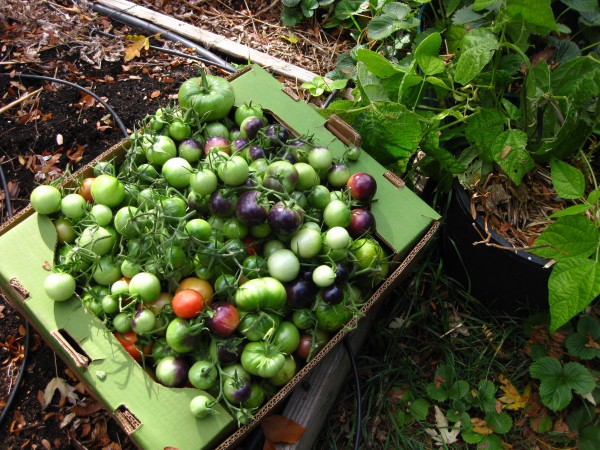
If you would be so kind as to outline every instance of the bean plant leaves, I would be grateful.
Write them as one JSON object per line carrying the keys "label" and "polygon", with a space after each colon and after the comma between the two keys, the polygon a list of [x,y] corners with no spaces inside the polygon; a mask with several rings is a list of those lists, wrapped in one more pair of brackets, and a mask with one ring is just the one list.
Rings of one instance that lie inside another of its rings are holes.
{"label": "bean plant leaves", "polygon": [[415,28],[419,25],[419,21],[415,18],[410,16],[411,8],[406,4],[397,2],[393,2],[385,5],[382,10],[382,14],[375,16],[369,23],[367,29],[368,37],[374,40],[382,40],[399,30]]}
{"label": "bean plant leaves", "polygon": [[594,11],[592,10],[598,9],[598,2],[595,0],[562,0],[560,1],[576,11],[581,12]]}
{"label": "bean plant leaves", "polygon": [[492,145],[497,136],[503,132],[504,128],[504,116],[496,109],[487,108],[480,111],[480,113],[472,116],[469,121],[465,133],[466,137],[469,142],[474,144],[479,148],[480,156],[484,161],[494,161],[490,150]]}
{"label": "bean plant leaves", "polygon": [[559,261],[575,257],[582,258],[586,258],[595,253],[600,243],[600,234],[597,228],[589,219],[582,215],[569,215],[558,219],[542,232],[533,245],[540,248],[532,248],[531,252],[542,257]]}
{"label": "bean plant leaves", "polygon": [[579,363],[573,362],[568,362],[563,367],[558,359],[550,357],[544,357],[531,364],[530,371],[531,376],[540,380],[540,395],[543,403],[549,408],[554,411],[559,411],[568,406],[572,399],[572,390],[578,394],[583,395],[587,394],[593,391],[596,385],[595,380],[589,370]]}
{"label": "bean plant leaves", "polygon": [[445,71],[445,65],[442,59],[438,56],[440,47],[442,43],[442,39],[440,33],[434,32],[421,41],[414,52],[414,56],[420,68],[426,76],[434,75]]}
{"label": "bean plant leaves", "polygon": [[455,79],[458,83],[467,84],[479,74],[491,59],[495,51],[499,48],[499,44],[496,35],[491,31],[484,28],[478,28],[465,35],[461,43],[461,51],[456,68]]}
{"label": "bean plant leaves", "polygon": [[532,158],[526,149],[527,141],[527,134],[521,130],[511,129],[503,132],[494,140],[491,149],[492,157],[516,185],[520,184],[523,176],[533,168],[535,164]]}
{"label": "bean plant leaves", "polygon": [[353,125],[363,138],[363,148],[384,165],[396,160],[401,170],[405,170],[409,160],[415,152],[421,139],[422,129],[420,122],[416,114],[409,111],[400,104],[389,102],[376,102],[357,116]]}
{"label": "bean plant leaves", "polygon": [[393,64],[386,58],[382,55],[371,50],[365,49],[359,49],[357,52],[357,61],[364,63],[367,69],[374,75],[379,78],[387,78],[401,72],[399,68]]}
{"label": "bean plant leaves", "polygon": [[559,196],[566,199],[572,199],[584,197],[585,183],[585,178],[582,172],[575,167],[563,161],[553,158],[550,162],[551,174],[552,182]]}
{"label": "bean plant leaves", "polygon": [[363,98],[362,102],[389,102],[389,98],[385,90],[376,76],[369,71],[365,64],[359,62],[357,65],[357,84]]}
{"label": "bean plant leaves", "polygon": [[548,31],[556,30],[557,26],[551,6],[551,0],[508,0],[506,9],[508,14],[511,18],[521,18],[530,24],[539,26]]}
{"label": "bean plant leaves", "polygon": [[550,331],[554,332],[586,308],[600,293],[600,264],[596,261],[586,258],[576,257],[559,261],[552,269],[548,283],[550,312],[551,318]]}

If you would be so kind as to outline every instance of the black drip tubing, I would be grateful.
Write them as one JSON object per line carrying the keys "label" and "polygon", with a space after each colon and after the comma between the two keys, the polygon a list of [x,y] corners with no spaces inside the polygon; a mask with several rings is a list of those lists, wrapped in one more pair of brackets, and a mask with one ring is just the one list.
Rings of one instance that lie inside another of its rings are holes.
{"label": "black drip tubing", "polygon": [[223,59],[217,56],[213,53],[204,48],[199,46],[194,42],[145,20],[130,15],[122,11],[118,11],[103,5],[96,4],[92,2],[88,2],[90,7],[95,11],[108,17],[129,25],[154,33],[160,33],[162,37],[176,42],[180,42],[187,47],[192,48],[200,55],[215,66],[224,68],[231,73],[237,70]]}

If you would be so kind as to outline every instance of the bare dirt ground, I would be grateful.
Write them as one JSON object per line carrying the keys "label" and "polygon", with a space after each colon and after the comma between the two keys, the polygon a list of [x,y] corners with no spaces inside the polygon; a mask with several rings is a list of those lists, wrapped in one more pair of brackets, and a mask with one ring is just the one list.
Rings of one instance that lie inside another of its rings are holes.
{"label": "bare dirt ground", "polygon": [[[5,0],[0,3],[0,31],[2,38],[0,53],[0,163],[5,174],[12,207],[9,212],[5,190],[0,190],[0,224],[28,205],[30,191],[39,183],[58,178],[67,170],[76,170],[119,141],[122,137],[117,126],[102,105],[89,95],[64,85],[19,77],[18,73],[56,77],[88,88],[108,102],[130,130],[149,112],[174,99],[182,81],[197,73],[197,61],[143,48],[132,60],[124,61],[130,42],[123,38],[127,35],[149,35],[94,13],[84,5],[65,0],[30,2]],[[110,417],[84,390],[67,368],[33,331],[23,381],[15,386],[25,353],[24,321],[0,295],[0,412],[4,408],[11,392],[17,390],[16,399],[0,430],[0,448],[98,448],[109,449],[132,448],[132,444]],[[137,0],[137,3],[220,34],[322,75],[333,68],[335,55],[349,45],[338,32],[327,33],[309,23],[290,31],[279,24],[280,2],[260,1],[249,2],[233,0],[210,2]],[[182,46],[152,36],[151,45],[186,51]],[[32,95],[9,108],[4,107],[28,94]],[[93,30],[111,33],[117,38],[97,34]],[[217,69],[210,68],[213,73],[224,74]],[[11,255],[1,255],[3,261]]]}

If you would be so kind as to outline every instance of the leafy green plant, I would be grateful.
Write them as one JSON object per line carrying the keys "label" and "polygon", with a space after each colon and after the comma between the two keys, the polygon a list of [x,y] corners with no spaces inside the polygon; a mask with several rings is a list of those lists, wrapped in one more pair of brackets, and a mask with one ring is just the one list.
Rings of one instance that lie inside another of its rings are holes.
{"label": "leafy green plant", "polygon": [[316,97],[320,96],[326,92],[331,92],[335,90],[343,89],[347,85],[347,80],[339,80],[341,79],[329,81],[320,76],[316,76],[313,80],[306,82],[302,83],[301,87],[309,91],[311,95]]}
{"label": "leafy green plant", "polygon": [[281,16],[281,21],[284,26],[294,26],[306,19],[313,18],[318,9],[331,6],[336,0],[281,0],[284,7]]}
{"label": "leafy green plant", "polygon": [[[558,159],[552,159],[550,163],[552,179],[557,192],[561,197],[578,201],[575,205],[557,212],[551,216],[555,221],[541,233],[530,252],[556,261],[548,281],[551,319],[551,330],[555,331],[586,308],[600,293],[600,222],[599,218],[600,206],[600,191],[591,170],[590,175],[594,181],[594,189],[586,195],[585,177],[580,170]],[[589,354],[596,355],[591,348]]]}

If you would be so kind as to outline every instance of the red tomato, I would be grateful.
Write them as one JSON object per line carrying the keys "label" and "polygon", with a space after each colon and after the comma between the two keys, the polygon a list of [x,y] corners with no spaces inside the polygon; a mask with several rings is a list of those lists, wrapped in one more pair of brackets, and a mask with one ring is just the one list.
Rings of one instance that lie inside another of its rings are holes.
{"label": "red tomato", "polygon": [[180,281],[176,289],[175,294],[182,290],[188,289],[192,289],[198,292],[203,296],[204,300],[205,306],[211,305],[214,292],[212,285],[208,281],[195,277],[189,277]]}
{"label": "red tomato", "polygon": [[204,307],[205,300],[203,296],[197,291],[193,289],[183,289],[174,295],[171,305],[174,312],[177,316],[186,319],[197,318]]}
{"label": "red tomato", "polygon": [[251,236],[248,236],[243,239],[242,240],[244,244],[246,247],[246,249],[248,256],[257,255],[255,254],[260,253],[260,245],[257,239]]}
{"label": "red tomato", "polygon": [[138,336],[134,331],[129,331],[124,333],[116,332],[113,333],[116,338],[121,344],[124,348],[136,361],[141,362],[143,355],[150,355],[151,353],[152,344],[148,343],[143,350],[136,344]]}

